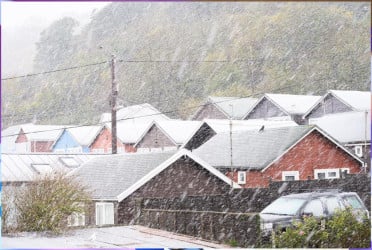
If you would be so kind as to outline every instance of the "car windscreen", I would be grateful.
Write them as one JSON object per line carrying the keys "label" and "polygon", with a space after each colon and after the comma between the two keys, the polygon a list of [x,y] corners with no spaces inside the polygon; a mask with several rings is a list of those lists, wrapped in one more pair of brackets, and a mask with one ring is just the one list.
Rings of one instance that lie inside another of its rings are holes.
{"label": "car windscreen", "polygon": [[355,209],[363,209],[363,205],[357,197],[353,196],[345,196],[344,199],[346,201],[347,205],[348,205]]}
{"label": "car windscreen", "polygon": [[276,200],[264,209],[261,213],[264,214],[286,215],[295,215],[300,208],[306,201],[305,199],[280,197],[282,198],[280,198]]}

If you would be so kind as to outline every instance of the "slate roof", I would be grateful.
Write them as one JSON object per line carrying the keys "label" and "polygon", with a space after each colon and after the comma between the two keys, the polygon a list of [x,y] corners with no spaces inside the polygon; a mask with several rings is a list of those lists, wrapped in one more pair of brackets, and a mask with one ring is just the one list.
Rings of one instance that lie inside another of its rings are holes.
{"label": "slate roof", "polygon": [[258,99],[256,98],[251,98],[229,97],[219,97],[209,96],[208,98],[208,102],[213,104],[230,118],[233,119],[243,119],[244,116],[248,111],[254,105]]}
{"label": "slate roof", "polygon": [[99,156],[87,162],[78,169],[72,173],[80,178],[82,182],[92,189],[92,198],[96,200],[117,200],[117,196],[136,182],[167,159],[171,157],[174,153],[175,152],[143,153],[136,153]]}
{"label": "slate roof", "polygon": [[309,124],[315,124],[334,138],[339,141],[343,143],[361,142],[366,141],[370,142],[371,138],[371,112],[369,111],[367,112],[367,116],[365,111],[358,112],[348,112],[338,113],[326,115],[322,117],[309,119]]}
{"label": "slate roof", "polygon": [[[314,128],[310,126],[295,126],[291,127],[265,129],[261,132],[257,130],[237,131],[232,134],[233,162],[233,167],[245,169],[263,169],[270,163],[284,152],[312,129]],[[229,168],[231,164],[230,161],[230,132],[224,132],[216,135],[192,152],[213,166],[217,168]]]}
{"label": "slate roof", "polygon": [[[83,163],[88,161],[88,160],[97,156],[93,154],[67,154],[45,153],[20,154],[12,153],[4,153],[4,151],[1,155],[1,177],[3,182],[11,182],[32,181],[34,177],[39,175],[39,171],[41,171],[40,174],[51,171],[59,170],[66,171],[70,171],[79,166]],[[32,165],[42,165],[40,169]]]}

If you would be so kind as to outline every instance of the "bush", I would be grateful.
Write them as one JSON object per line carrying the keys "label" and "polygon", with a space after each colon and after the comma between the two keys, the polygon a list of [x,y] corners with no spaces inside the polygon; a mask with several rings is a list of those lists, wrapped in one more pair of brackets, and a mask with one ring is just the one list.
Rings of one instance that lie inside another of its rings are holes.
{"label": "bush", "polygon": [[[17,188],[12,194],[12,199],[5,200],[6,207],[15,207],[13,226],[16,225],[16,231],[50,231],[57,234],[67,227],[67,219],[71,214],[84,212],[84,208],[80,204],[89,200],[89,194],[86,188],[79,183],[73,176],[69,176],[64,173],[59,173],[55,174],[48,174],[38,178],[26,186]],[[9,221],[6,223],[9,225]]]}
{"label": "bush", "polygon": [[362,221],[358,221],[350,208],[345,210],[336,212],[334,216],[327,221],[321,219],[321,223],[317,218],[311,217],[305,218],[303,222],[294,223],[293,228],[287,228],[287,230],[283,232],[275,232],[274,241],[275,247],[282,248],[363,248],[370,248],[370,223],[369,219],[365,217]]}

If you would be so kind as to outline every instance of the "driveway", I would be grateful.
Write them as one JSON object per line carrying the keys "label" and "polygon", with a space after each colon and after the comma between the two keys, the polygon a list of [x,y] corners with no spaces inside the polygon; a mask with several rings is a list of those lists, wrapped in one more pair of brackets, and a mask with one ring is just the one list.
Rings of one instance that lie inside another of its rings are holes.
{"label": "driveway", "polygon": [[70,231],[64,235],[56,237],[43,235],[39,233],[23,233],[13,237],[7,236],[2,236],[2,248],[75,248],[144,248],[148,247],[155,248],[228,248],[229,246],[223,245],[201,240],[193,237],[176,234],[160,230],[147,228],[140,226],[122,226],[120,227],[90,228],[86,229],[79,229]]}

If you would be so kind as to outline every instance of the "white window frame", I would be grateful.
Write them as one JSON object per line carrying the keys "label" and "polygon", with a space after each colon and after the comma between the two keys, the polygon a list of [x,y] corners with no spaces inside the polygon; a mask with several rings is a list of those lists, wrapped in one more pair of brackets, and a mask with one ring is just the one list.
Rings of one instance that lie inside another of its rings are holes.
{"label": "white window frame", "polygon": [[93,151],[93,153],[104,153],[104,148],[94,148]]}
{"label": "white window frame", "polygon": [[[238,179],[238,184],[246,184],[246,171],[238,171],[238,177],[237,175]],[[241,177],[243,177],[243,180],[241,180]]]}
{"label": "white window frame", "polygon": [[294,176],[295,181],[298,180],[299,180],[299,171],[282,171],[282,181],[289,181],[284,179],[286,178],[284,177]]}
{"label": "white window frame", "polygon": [[355,145],[357,146],[354,146],[354,150],[355,154],[359,157],[363,157],[363,146],[359,145]]}
{"label": "white window frame", "polygon": [[[335,179],[340,178],[340,169],[341,171],[345,170],[349,170],[348,171],[350,170],[347,168],[336,168],[332,169],[314,169],[314,179],[318,179],[318,173],[325,173],[325,179]],[[332,172],[336,172],[336,176],[335,177],[331,176],[333,177],[328,176],[330,175],[328,174]]]}
{"label": "white window frame", "polygon": [[[106,202],[97,202],[95,207],[96,209],[96,225],[100,226],[103,225],[113,225],[114,223],[114,203]],[[103,212],[102,213],[100,216],[99,212]]]}

